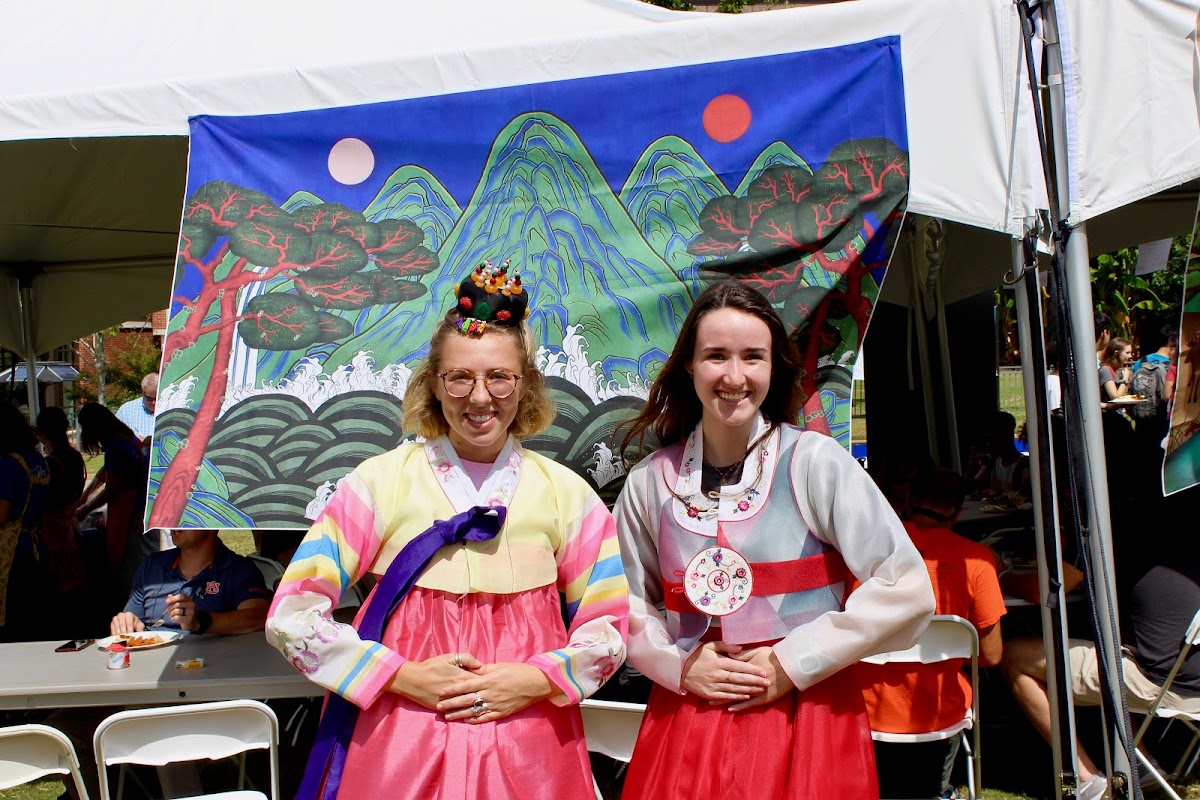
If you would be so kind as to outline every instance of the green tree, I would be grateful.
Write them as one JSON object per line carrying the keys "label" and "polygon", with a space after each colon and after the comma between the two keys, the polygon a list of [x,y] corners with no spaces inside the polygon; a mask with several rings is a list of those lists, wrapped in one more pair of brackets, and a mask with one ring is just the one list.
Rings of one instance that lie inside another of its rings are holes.
{"label": "green tree", "polygon": [[1140,333],[1137,329],[1140,312],[1158,312],[1158,316],[1178,311],[1182,302],[1183,282],[1187,258],[1189,235],[1174,236],[1166,268],[1144,276],[1135,275],[1139,248],[1127,248],[1096,257],[1091,264],[1092,298],[1096,310],[1107,314],[1113,319],[1113,335],[1130,340],[1139,338]]}
{"label": "green tree", "polygon": [[111,344],[119,329],[113,328],[95,333],[90,340],[81,340],[78,345],[79,350],[90,353],[92,364],[82,367],[80,380],[76,382],[69,396],[72,402],[99,402],[113,408],[141,395],[141,381],[145,375],[159,370],[162,352],[149,334],[138,333],[132,346],[118,355],[111,350]]}
{"label": "green tree", "polygon": [[[1098,256],[1091,263],[1092,299],[1095,310],[1107,314],[1113,321],[1112,335],[1130,340],[1138,339],[1140,334],[1136,327],[1141,316],[1156,320],[1178,312],[1181,306],[1190,235],[1180,235],[1173,238],[1167,267],[1144,277],[1135,275],[1139,248],[1127,248]],[[1001,364],[1011,366],[1020,364],[1017,336],[1014,292],[1003,289],[996,289],[996,314]],[[1054,339],[1053,325],[1048,292],[1043,289],[1044,317],[1047,323],[1049,338]]]}

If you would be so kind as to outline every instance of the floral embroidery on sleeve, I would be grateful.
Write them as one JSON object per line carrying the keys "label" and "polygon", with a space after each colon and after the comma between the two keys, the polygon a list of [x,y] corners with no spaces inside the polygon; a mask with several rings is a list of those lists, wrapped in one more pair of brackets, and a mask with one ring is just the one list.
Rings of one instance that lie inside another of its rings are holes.
{"label": "floral embroidery on sleeve", "polygon": [[311,648],[312,641],[318,641],[327,644],[336,640],[340,634],[339,626],[313,609],[297,615],[296,622],[300,625],[299,636],[295,638],[283,630],[277,632],[278,647],[299,672],[309,675],[315,673],[320,667],[320,658]]}

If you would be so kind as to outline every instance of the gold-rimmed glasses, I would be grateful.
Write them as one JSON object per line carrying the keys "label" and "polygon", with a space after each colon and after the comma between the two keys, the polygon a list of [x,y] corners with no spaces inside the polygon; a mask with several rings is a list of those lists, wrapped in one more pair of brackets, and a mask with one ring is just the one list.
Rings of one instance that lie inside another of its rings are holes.
{"label": "gold-rimmed glasses", "polygon": [[483,375],[476,375],[464,369],[453,369],[438,374],[448,394],[455,398],[464,398],[471,394],[477,382],[482,381],[487,392],[495,399],[505,399],[514,393],[518,382],[523,376],[504,369],[494,369]]}

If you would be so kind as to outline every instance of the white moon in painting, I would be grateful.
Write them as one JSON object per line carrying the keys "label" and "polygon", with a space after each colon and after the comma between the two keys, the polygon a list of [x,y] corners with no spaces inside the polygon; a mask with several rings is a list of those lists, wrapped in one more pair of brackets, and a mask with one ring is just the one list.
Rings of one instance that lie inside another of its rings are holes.
{"label": "white moon in painting", "polygon": [[347,185],[356,185],[367,179],[373,171],[375,164],[375,157],[369,146],[358,138],[344,138],[335,143],[328,156],[328,167],[330,175],[338,182]]}

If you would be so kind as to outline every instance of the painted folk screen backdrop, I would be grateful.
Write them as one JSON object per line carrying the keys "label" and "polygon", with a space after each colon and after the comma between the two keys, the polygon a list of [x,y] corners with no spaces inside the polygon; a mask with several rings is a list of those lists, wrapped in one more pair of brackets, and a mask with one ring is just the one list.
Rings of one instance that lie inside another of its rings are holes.
{"label": "painted folk screen backdrop", "polygon": [[305,528],[351,468],[401,442],[401,406],[405,388],[460,280],[480,262],[512,260],[532,298],[530,321],[559,412],[554,427],[526,444],[571,466],[609,498],[618,490],[625,470],[615,451],[613,428],[639,408],[674,342],[692,299],[712,280],[742,280],[762,291],[778,309],[805,354],[803,424],[849,444],[851,370],[875,301],[908,190],[909,168],[899,39],[887,38],[831,49],[273,116],[193,119],[189,173],[153,451],[149,527]]}

